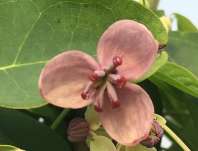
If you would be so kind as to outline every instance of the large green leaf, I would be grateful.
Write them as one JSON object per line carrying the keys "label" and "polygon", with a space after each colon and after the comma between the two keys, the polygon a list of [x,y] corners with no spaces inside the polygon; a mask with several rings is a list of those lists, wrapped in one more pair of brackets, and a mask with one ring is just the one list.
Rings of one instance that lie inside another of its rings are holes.
{"label": "large green leaf", "polygon": [[189,71],[185,68],[181,66],[174,63],[168,62],[158,70],[156,74],[153,75],[150,79],[151,81],[155,81],[158,80],[163,81],[187,93],[192,95],[193,96],[198,97],[198,79],[193,73]]}
{"label": "large green leaf", "polygon": [[64,50],[73,49],[80,49],[93,55],[95,54],[96,44],[102,32],[111,24],[115,21],[121,19],[133,19],[145,24],[152,32],[159,43],[167,43],[167,34],[163,26],[157,16],[152,12],[134,1],[122,0],[72,0],[74,1],[66,0],[1,0],[0,3],[0,53],[0,80],[3,84],[0,85],[0,106],[14,108],[30,108],[42,106],[47,103],[40,98],[37,86],[38,78],[42,67],[50,58]]}
{"label": "large green leaf", "polygon": [[198,52],[198,33],[194,33],[172,32],[169,35],[169,40],[168,47],[167,47],[170,58],[177,63],[186,67],[198,76],[198,66],[197,68],[198,62],[198,58],[197,60]]}
{"label": "large green leaf", "polygon": [[197,107],[198,109],[198,99],[186,94],[171,86],[163,82],[158,80],[159,81],[154,81],[155,85],[156,83],[160,90],[160,98],[163,103],[164,109],[164,114],[170,126],[179,137],[181,137],[191,150],[197,150],[198,146],[198,137],[197,133],[198,121],[197,117],[198,113]]}
{"label": "large green leaf", "polygon": [[[0,117],[1,121],[0,128],[0,132],[3,132],[5,136],[11,140],[11,142],[7,142],[10,144],[29,151],[56,151],[54,150],[61,151],[71,151],[70,147],[68,145],[67,141],[59,136],[52,130],[48,127],[43,124],[42,124],[23,113],[19,111],[13,110],[0,109]],[[5,139],[4,141],[3,143],[5,143]]]}
{"label": "large green leaf", "polygon": [[198,30],[196,26],[194,25],[193,24],[188,18],[180,14],[176,13],[174,13],[175,18],[176,16],[177,22],[177,26],[179,31],[186,32],[198,32]]}

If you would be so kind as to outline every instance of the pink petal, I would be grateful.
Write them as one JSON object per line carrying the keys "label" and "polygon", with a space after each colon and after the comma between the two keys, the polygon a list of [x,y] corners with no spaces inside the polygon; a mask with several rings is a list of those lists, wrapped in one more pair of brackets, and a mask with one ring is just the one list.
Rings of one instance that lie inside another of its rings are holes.
{"label": "pink petal", "polygon": [[48,63],[44,68],[40,76],[39,83],[40,92],[44,99],[48,101],[48,102],[57,106],[63,107],[66,108],[80,108],[90,104],[91,100],[84,100],[81,98],[81,94],[83,91],[86,85],[89,81],[88,77],[97,67],[98,66],[94,59],[90,56],[82,52],[78,51],[68,51],[60,54],[51,59]]}
{"label": "pink petal", "polygon": [[111,25],[103,34],[100,39],[98,43],[97,51],[98,59],[101,65],[105,67],[112,63],[112,61],[113,57],[118,56],[122,57],[123,61],[122,65],[118,67],[118,72],[119,70],[120,74],[131,80],[136,80],[140,78],[149,68],[154,61],[156,55],[158,50],[158,45],[152,34],[144,25],[134,21],[130,20],[120,20]]}
{"label": "pink petal", "polygon": [[106,95],[105,98],[103,108],[103,112],[99,113],[102,124],[105,129],[110,136],[121,144],[131,146],[136,145],[147,137],[150,131],[152,124],[153,120],[154,108],[151,100],[147,93],[140,87],[138,85],[127,83],[125,87],[120,89],[117,89],[118,97],[120,100],[120,107],[116,108],[117,109],[112,109],[112,106]]}

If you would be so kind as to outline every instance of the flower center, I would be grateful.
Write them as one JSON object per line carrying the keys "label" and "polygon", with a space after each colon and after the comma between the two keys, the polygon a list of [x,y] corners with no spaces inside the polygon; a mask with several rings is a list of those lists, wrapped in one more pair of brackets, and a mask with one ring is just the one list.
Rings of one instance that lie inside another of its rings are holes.
{"label": "flower center", "polygon": [[121,88],[125,85],[127,81],[125,77],[120,75],[118,72],[117,67],[121,65],[123,61],[121,57],[117,56],[114,56],[112,60],[112,64],[111,64],[106,68],[98,70],[96,70],[90,75],[89,76],[90,81],[89,82],[85,87],[85,88],[81,94],[81,96],[84,100],[89,99],[93,99],[93,103],[97,112],[101,112],[102,110],[103,103],[104,99],[104,94],[107,93],[108,99],[109,100],[111,104],[113,109],[118,107],[120,106],[120,102],[117,95],[116,88]]}

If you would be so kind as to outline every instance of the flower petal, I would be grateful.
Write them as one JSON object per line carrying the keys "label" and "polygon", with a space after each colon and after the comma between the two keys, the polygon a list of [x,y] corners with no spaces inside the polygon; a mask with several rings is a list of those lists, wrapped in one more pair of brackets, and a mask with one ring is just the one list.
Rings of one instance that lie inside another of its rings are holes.
{"label": "flower petal", "polygon": [[113,57],[118,56],[122,57],[123,61],[123,64],[118,67],[118,70],[122,76],[124,76],[128,79],[132,80],[136,80],[142,76],[149,68],[154,61],[156,55],[158,50],[158,44],[154,38],[152,34],[144,25],[134,21],[130,20],[120,20],[111,25],[103,34],[100,39],[98,43],[97,51],[98,59],[100,64],[105,67],[112,63],[112,61]]}
{"label": "flower petal", "polygon": [[110,101],[109,101],[107,95],[105,98],[103,108],[103,112],[99,113],[100,118],[103,126],[107,132],[110,136],[121,144],[131,146],[138,144],[141,141],[145,139],[148,135],[150,131],[153,122],[154,116],[154,110],[152,102],[150,98],[146,92],[140,87],[138,85],[127,83],[125,87],[120,89],[117,89],[118,96],[120,100],[121,106],[115,109],[112,109]]}
{"label": "flower petal", "polygon": [[44,67],[40,76],[39,83],[40,92],[44,99],[45,99],[50,103],[55,105],[58,106],[66,108],[79,108],[83,107],[87,105],[92,101],[90,100],[83,100],[81,97],[81,93],[85,87],[89,80],[89,75],[96,69],[98,65],[92,57],[82,52],[78,51],[68,51],[60,54],[51,59],[48,64]]}

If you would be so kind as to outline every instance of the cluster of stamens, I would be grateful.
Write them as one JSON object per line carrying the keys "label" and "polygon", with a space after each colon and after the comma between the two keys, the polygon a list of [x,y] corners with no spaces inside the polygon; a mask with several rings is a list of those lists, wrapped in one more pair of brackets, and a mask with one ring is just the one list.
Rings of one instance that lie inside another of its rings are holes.
{"label": "cluster of stamens", "polygon": [[102,112],[102,108],[104,99],[103,98],[106,92],[109,99],[107,99],[111,102],[112,108],[116,108],[120,106],[120,101],[118,98],[118,96],[115,87],[122,88],[126,83],[126,78],[121,75],[119,75],[116,68],[122,64],[122,58],[118,56],[115,56],[112,61],[112,64],[108,65],[110,66],[104,69],[95,70],[89,77],[90,80],[81,94],[81,97],[85,100],[89,99],[93,99],[94,106],[96,111],[98,112]]}
{"label": "cluster of stamens", "polygon": [[160,142],[161,139],[164,133],[163,129],[157,121],[154,121],[152,125],[152,128],[151,128],[149,136],[144,140],[141,142],[141,144],[149,148],[155,147],[153,146]]}

